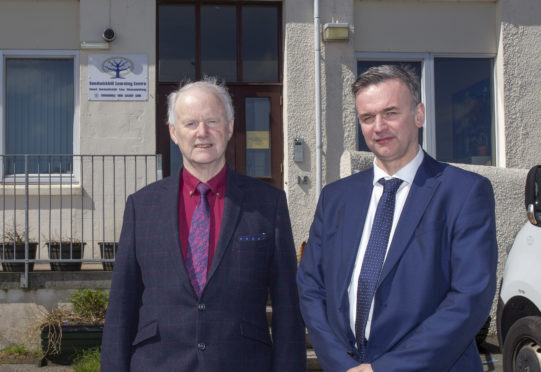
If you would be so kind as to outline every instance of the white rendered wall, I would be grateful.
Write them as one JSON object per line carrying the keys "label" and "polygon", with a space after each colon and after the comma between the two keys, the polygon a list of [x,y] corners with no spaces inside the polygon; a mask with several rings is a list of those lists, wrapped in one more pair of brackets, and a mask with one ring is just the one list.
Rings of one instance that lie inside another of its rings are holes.
{"label": "white rendered wall", "polygon": [[[155,80],[156,26],[156,5],[153,1],[141,0],[80,0],[80,7],[80,40],[90,42],[103,42],[101,35],[106,26],[113,28],[118,36],[110,45],[110,49],[102,51],[80,50],[80,110],[81,114],[80,125],[81,153],[118,154],[154,154],[156,149],[155,112],[155,98],[156,84]],[[148,58],[148,71],[149,97],[148,101],[88,101],[88,81],[87,66],[89,53],[122,54],[146,54]]]}
{"label": "white rendered wall", "polygon": [[45,1],[27,0],[0,0],[0,49],[19,49],[23,50],[42,49],[79,49],[79,0],[49,0]]}
{"label": "white rendered wall", "polygon": [[541,116],[540,111],[541,101],[541,3],[537,0],[502,0],[499,2],[501,17],[501,39],[499,53],[503,67],[503,82],[502,86],[505,116],[505,132],[502,141],[505,145],[505,158],[507,167],[520,168],[528,168],[541,162]]}

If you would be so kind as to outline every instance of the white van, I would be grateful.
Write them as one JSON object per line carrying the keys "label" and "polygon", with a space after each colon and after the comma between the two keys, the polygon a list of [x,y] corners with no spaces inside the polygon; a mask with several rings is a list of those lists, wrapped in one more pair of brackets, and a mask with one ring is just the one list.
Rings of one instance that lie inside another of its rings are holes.
{"label": "white van", "polygon": [[502,351],[504,372],[518,371],[541,372],[541,207],[541,164],[530,169],[527,177],[525,191],[525,203],[528,217],[528,221],[518,233],[508,254],[500,290],[497,313],[497,324],[499,341]]}

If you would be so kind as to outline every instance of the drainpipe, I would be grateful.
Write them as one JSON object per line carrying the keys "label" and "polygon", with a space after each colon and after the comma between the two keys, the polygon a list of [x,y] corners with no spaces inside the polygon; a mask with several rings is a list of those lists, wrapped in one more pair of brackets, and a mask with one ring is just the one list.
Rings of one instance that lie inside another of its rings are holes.
{"label": "drainpipe", "polygon": [[322,161],[321,156],[322,152],[321,125],[321,83],[320,60],[320,38],[319,34],[320,29],[319,8],[319,0],[314,0],[314,42],[315,64],[315,102],[316,150],[316,201],[318,200],[322,186]]}

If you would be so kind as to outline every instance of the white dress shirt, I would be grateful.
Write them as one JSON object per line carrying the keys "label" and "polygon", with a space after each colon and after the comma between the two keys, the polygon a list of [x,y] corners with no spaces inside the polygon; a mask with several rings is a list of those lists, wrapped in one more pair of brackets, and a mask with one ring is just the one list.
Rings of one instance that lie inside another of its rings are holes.
{"label": "white dress shirt", "polygon": [[[416,156],[412,160],[393,175],[389,175],[376,165],[376,159],[374,159],[374,171],[373,188],[360,243],[357,254],[350,284],[348,288],[349,308],[350,326],[355,336],[355,330],[357,295],[358,281],[365,253],[370,236],[375,215],[378,203],[383,191],[383,186],[377,181],[382,178],[388,179],[393,178],[398,178],[403,181],[398,190],[396,196],[392,227],[390,233],[389,240],[385,257],[391,244],[396,227],[416,173],[424,158],[424,154],[420,146]],[[365,337],[368,341],[370,332],[374,303],[373,299],[371,306],[366,326]],[[357,192],[365,192],[365,190],[360,190]]]}

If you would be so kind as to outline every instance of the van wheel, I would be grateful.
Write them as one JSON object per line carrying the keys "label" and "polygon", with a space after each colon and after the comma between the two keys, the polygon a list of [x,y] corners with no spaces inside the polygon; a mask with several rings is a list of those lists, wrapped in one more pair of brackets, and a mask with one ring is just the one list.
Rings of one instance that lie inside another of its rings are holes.
{"label": "van wheel", "polygon": [[529,316],[521,319],[514,323],[510,329],[505,339],[503,349],[503,366],[505,372],[517,372],[521,371],[536,372],[541,372],[541,317],[533,316]]}

